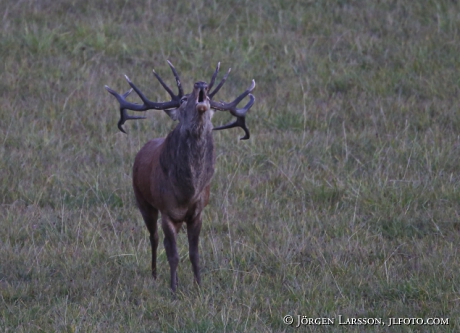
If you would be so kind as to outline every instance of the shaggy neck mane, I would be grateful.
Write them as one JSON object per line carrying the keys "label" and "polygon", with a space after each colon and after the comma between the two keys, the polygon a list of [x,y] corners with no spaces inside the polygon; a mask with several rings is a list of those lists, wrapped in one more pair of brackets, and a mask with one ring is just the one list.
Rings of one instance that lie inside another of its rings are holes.
{"label": "shaggy neck mane", "polygon": [[197,133],[198,127],[192,130],[181,128],[181,123],[165,138],[164,148],[160,158],[160,163],[163,171],[168,174],[175,183],[174,185],[180,188],[180,193],[176,193],[176,196],[179,201],[189,201],[196,195],[202,192],[205,186],[209,184],[214,172],[214,150],[212,134],[212,129],[207,130],[207,126],[201,127]]}

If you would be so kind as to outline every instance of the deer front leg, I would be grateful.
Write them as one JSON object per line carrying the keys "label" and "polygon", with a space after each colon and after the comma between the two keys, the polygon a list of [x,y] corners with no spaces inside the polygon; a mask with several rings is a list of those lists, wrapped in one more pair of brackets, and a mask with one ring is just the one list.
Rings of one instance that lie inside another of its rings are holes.
{"label": "deer front leg", "polygon": [[148,228],[150,233],[150,240],[152,253],[151,268],[153,278],[156,280],[157,276],[157,268],[156,263],[157,255],[158,241],[159,239],[158,234],[157,223],[158,211],[156,211],[153,215],[152,221],[155,221],[149,226],[148,224]]}
{"label": "deer front leg", "polygon": [[199,238],[201,227],[201,213],[194,218],[187,222],[187,231],[189,246],[189,257],[191,262],[194,275],[196,284],[200,285],[201,281],[200,277],[199,258]]}
{"label": "deer front leg", "polygon": [[156,259],[157,255],[158,239],[158,231],[157,224],[158,214],[158,210],[147,202],[144,199],[142,194],[139,190],[137,186],[134,186],[134,191],[138,207],[141,213],[150,235],[150,239],[152,255],[151,266],[151,270],[153,278],[155,279],[157,278]]}
{"label": "deer front leg", "polygon": [[180,224],[176,225],[166,216],[162,216],[162,226],[165,237],[164,240],[164,245],[170,267],[170,275],[171,279],[170,281],[171,289],[175,294],[178,282],[177,272],[177,268],[179,261],[179,257],[176,242],[177,230],[180,229]]}
{"label": "deer front leg", "polygon": [[147,208],[143,207],[141,211],[144,221],[149,231],[152,255],[151,266],[151,270],[153,278],[155,279],[157,278],[156,259],[157,255],[158,239],[158,230],[157,226],[158,210],[152,207]]}

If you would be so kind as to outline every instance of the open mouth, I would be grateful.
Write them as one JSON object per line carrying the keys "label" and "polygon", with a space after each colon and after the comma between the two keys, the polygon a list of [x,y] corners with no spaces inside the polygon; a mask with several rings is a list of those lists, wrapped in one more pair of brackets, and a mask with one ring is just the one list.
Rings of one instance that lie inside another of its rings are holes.
{"label": "open mouth", "polygon": [[196,97],[196,109],[201,113],[203,113],[207,111],[210,107],[209,102],[207,96],[207,84],[204,82],[196,82],[194,87],[195,89],[194,94]]}

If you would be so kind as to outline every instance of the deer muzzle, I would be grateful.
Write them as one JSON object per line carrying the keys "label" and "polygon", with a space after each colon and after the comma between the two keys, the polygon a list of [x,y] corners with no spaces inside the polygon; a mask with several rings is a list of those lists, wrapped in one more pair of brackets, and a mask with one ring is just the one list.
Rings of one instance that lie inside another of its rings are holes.
{"label": "deer muzzle", "polygon": [[203,82],[196,82],[194,86],[194,95],[196,99],[196,110],[201,114],[205,112],[210,109],[210,105],[209,100],[207,93],[208,93],[208,88],[207,83]]}

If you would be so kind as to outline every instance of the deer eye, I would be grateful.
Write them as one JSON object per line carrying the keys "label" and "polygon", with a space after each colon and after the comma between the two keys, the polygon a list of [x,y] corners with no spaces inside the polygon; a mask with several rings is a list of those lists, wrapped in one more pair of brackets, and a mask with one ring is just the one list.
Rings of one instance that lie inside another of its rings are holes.
{"label": "deer eye", "polygon": [[187,102],[187,98],[188,100],[187,96],[183,96],[180,100],[180,104],[185,103],[183,102]]}

